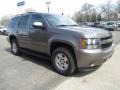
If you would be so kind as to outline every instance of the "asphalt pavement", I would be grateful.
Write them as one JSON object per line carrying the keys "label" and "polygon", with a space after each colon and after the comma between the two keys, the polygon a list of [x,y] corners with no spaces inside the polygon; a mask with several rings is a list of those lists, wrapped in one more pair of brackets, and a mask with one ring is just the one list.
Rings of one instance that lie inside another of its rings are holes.
{"label": "asphalt pavement", "polygon": [[0,36],[0,90],[119,90],[120,86],[120,58],[120,43],[119,45],[120,39],[120,32],[114,31],[116,32],[112,32],[113,34],[113,38],[114,42],[116,45],[115,51],[112,57],[100,67],[94,70],[86,71],[78,71],[75,75],[67,77],[57,74],[52,66],[50,61],[46,60],[36,57],[25,54],[23,54],[19,56],[15,56],[11,53],[10,48],[10,46],[6,39],[6,36]]}

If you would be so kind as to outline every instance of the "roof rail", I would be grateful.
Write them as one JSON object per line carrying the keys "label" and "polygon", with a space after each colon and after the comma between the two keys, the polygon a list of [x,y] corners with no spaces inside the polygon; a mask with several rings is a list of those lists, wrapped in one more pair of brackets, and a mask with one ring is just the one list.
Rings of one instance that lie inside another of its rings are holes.
{"label": "roof rail", "polygon": [[14,16],[18,16],[31,13],[35,13],[33,12],[26,12],[21,14],[17,14]]}
{"label": "roof rail", "polygon": [[28,13],[36,13],[34,12],[25,12]]}

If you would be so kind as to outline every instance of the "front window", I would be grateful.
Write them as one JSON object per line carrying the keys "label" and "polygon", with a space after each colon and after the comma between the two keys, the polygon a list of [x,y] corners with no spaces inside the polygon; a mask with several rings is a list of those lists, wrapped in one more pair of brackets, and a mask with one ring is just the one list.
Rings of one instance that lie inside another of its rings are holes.
{"label": "front window", "polygon": [[32,24],[35,22],[41,22],[45,25],[43,18],[39,15],[37,14],[33,14],[30,22],[30,28],[33,28]]}
{"label": "front window", "polygon": [[47,15],[45,16],[49,24],[54,27],[65,26],[77,26],[78,24],[71,19],[62,15]]}

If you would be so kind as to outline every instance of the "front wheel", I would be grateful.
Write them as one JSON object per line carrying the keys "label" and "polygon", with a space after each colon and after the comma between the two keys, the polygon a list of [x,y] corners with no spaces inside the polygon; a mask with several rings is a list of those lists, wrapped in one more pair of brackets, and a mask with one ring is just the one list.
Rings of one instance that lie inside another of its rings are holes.
{"label": "front wheel", "polygon": [[52,62],[54,67],[57,72],[63,75],[71,75],[75,73],[76,69],[77,66],[76,66],[74,57],[72,53],[74,52],[70,52],[72,51],[66,48],[60,47],[61,48],[57,48],[57,49],[53,51],[52,56]]}

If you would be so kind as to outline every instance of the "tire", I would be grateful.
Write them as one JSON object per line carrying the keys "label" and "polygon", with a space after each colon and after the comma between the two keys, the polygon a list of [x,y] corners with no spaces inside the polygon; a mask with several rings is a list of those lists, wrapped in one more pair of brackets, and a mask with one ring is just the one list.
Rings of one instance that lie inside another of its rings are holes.
{"label": "tire", "polygon": [[20,49],[16,39],[13,39],[11,42],[11,50],[14,55],[19,55],[20,53]]}
{"label": "tire", "polygon": [[0,30],[0,35],[2,35],[2,32]]}
{"label": "tire", "polygon": [[74,57],[71,51],[71,50],[68,49],[63,47],[61,47],[56,49],[55,49],[52,54],[52,62],[54,69],[55,67],[56,72],[57,72],[62,75],[68,76],[74,74],[76,70],[77,67],[75,61]]}

